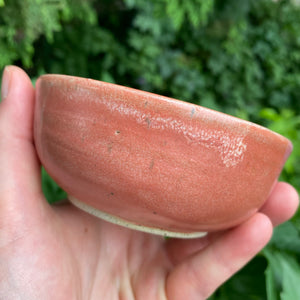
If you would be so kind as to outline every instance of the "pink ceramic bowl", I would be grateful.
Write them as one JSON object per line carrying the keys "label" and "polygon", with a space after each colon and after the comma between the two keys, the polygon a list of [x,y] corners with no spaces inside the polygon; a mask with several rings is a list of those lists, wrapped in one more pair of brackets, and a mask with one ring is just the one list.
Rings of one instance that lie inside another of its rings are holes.
{"label": "pink ceramic bowl", "polygon": [[34,132],[36,148],[40,159],[46,170],[63,189],[68,193],[70,201],[80,208],[103,219],[131,228],[153,233],[177,237],[201,237],[205,232],[227,229],[244,221],[255,213],[264,203],[273,187],[292,148],[289,140],[265,128],[246,121],[192,104],[125,87],[93,80],[60,75],[44,75],[37,80]]}

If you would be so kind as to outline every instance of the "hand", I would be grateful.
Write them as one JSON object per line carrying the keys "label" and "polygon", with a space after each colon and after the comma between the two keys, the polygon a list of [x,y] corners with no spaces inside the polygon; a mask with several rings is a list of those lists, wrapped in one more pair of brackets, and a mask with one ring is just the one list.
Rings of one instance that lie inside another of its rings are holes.
{"label": "hand", "polygon": [[16,67],[7,67],[4,73],[2,88],[2,102],[0,106],[0,270],[0,299],[12,300],[21,299],[54,299],[58,300],[75,299],[125,299],[160,300],[205,299],[210,295],[226,280],[241,268],[266,245],[272,235],[272,228],[290,218],[298,207],[298,196],[294,189],[286,183],[278,183],[273,192],[260,212],[241,225],[225,232],[210,234],[203,239],[185,240],[170,239],[166,241],[160,237],[133,231],[107,223],[89,215],[68,204],[50,206],[44,198],[41,188],[40,167],[33,143],[33,122],[34,90],[28,77],[22,70]]}

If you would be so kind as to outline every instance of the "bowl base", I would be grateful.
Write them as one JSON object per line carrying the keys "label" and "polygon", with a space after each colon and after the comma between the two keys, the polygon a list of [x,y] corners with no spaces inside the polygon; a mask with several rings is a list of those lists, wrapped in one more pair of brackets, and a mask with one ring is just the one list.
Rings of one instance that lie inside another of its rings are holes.
{"label": "bowl base", "polygon": [[137,224],[131,222],[118,217],[99,210],[91,206],[84,203],[72,196],[68,194],[68,198],[71,203],[80,209],[86,212],[104,220],[121,226],[140,231],[172,238],[197,238],[204,237],[208,232],[175,232],[158,228],[150,227],[145,226]]}

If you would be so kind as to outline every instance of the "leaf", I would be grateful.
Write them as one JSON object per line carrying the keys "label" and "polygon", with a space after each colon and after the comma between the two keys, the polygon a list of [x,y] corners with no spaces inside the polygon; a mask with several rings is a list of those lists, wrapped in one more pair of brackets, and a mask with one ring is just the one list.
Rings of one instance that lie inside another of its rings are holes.
{"label": "leaf", "polygon": [[239,300],[243,299],[252,300],[266,300],[266,295],[264,277],[264,272],[267,266],[267,260],[262,256],[257,256],[241,270],[230,279],[222,286],[219,289],[212,299],[229,300]]}
{"label": "leaf", "polygon": [[278,119],[278,115],[275,109],[269,108],[265,108],[260,111],[259,116],[265,119],[273,121],[277,121]]}
{"label": "leaf", "polygon": [[4,0],[0,0],[0,7],[4,7],[5,5],[5,4]]}
{"label": "leaf", "polygon": [[125,3],[127,7],[131,9],[134,8],[134,7],[136,3],[136,1],[134,0],[124,0]]}
{"label": "leaf", "polygon": [[295,226],[291,221],[289,221],[279,226],[274,229],[274,233],[271,241],[268,245],[273,246],[280,250],[292,252],[296,254],[300,255],[300,234],[298,230]]}
{"label": "leaf", "polygon": [[166,10],[167,14],[171,19],[174,25],[174,26],[177,30],[181,27],[184,20],[185,12],[185,7],[180,5],[178,0],[172,0],[174,1],[170,1],[166,2]]}
{"label": "leaf", "polygon": [[275,280],[274,275],[271,268],[269,266],[265,272],[266,280],[266,288],[267,300],[276,300],[278,299],[276,291],[275,282]]}
{"label": "leaf", "polygon": [[268,300],[277,300],[276,294],[280,293],[280,300],[291,300],[300,299],[300,267],[297,261],[293,255],[284,252],[280,252],[269,248],[262,250],[268,260],[269,265],[266,271],[266,276],[267,290]]}
{"label": "leaf", "polygon": [[291,300],[300,299],[300,269],[299,265],[295,259],[291,258],[287,259],[287,258],[282,261],[283,269],[283,290],[281,294],[281,300]]}

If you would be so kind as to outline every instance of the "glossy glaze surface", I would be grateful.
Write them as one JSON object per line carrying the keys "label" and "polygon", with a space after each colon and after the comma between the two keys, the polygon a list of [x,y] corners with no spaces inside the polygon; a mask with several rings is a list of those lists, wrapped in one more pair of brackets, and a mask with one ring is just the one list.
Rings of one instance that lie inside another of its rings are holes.
{"label": "glossy glaze surface", "polygon": [[248,122],[192,104],[120,86],[92,80],[60,75],[44,75],[37,82],[35,121],[34,127],[36,148],[41,161],[49,173],[66,192],[90,206],[133,223],[178,232],[188,232],[209,231],[223,229],[233,226],[248,218],[262,206],[281,171],[284,163],[293,148],[287,139],[264,128]]}

